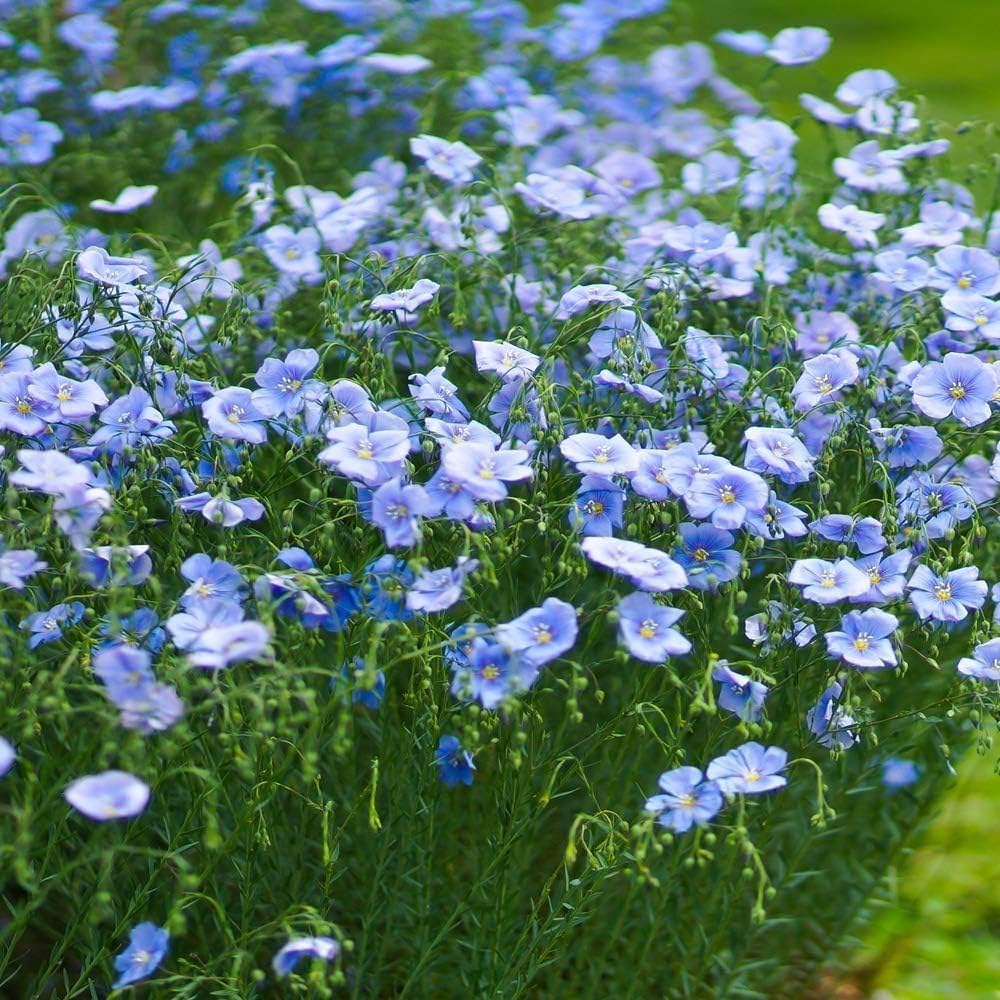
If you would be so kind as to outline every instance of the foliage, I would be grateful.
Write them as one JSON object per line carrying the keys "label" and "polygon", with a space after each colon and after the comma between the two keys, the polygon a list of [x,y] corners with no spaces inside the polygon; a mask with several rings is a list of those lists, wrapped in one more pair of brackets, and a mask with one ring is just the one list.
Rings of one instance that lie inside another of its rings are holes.
{"label": "foliage", "polygon": [[[884,72],[852,74],[834,93],[806,98],[793,130],[716,71],[709,49],[681,38],[665,2],[571,4],[533,22],[517,2],[308,0],[297,8],[133,2],[52,6],[3,0],[0,399],[5,509],[0,590],[0,773],[0,981],[11,996],[95,996],[142,981],[151,995],[241,997],[257,991],[316,996],[800,996],[834,957],[952,778],[951,760],[991,737],[999,675],[988,583],[996,580],[996,404],[1000,228],[947,173],[947,144]],[[823,30],[720,39],[780,73],[826,54]],[[829,151],[821,167],[797,170],[798,144]]]}

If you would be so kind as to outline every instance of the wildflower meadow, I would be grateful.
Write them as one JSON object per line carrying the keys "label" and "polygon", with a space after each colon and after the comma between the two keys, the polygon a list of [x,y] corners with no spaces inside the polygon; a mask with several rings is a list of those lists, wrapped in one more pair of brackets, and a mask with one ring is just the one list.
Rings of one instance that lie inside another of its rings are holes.
{"label": "wildflower meadow", "polygon": [[[64,0],[0,0],[0,997],[226,998],[801,998],[849,958],[851,941],[970,752],[989,753],[1000,710],[1000,354],[1000,183],[993,132],[968,127],[954,144],[885,66],[859,70],[831,84],[809,74],[836,41],[818,26],[689,37],[670,0],[525,4],[512,0]],[[770,84],[786,75],[815,81],[789,112]]]}

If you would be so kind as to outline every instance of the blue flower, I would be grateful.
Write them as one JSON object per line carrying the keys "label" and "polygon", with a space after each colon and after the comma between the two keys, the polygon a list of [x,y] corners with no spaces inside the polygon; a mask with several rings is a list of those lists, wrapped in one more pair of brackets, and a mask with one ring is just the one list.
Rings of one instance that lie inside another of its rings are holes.
{"label": "blue flower", "polygon": [[463,142],[452,142],[429,134],[422,134],[410,139],[410,149],[413,155],[423,160],[428,170],[434,175],[451,184],[462,185],[471,182],[474,176],[473,170],[483,159]]}
{"label": "blue flower", "polygon": [[711,780],[706,781],[701,771],[696,767],[683,766],[661,774],[658,783],[662,793],[651,797],[645,803],[645,810],[657,814],[657,823],[679,833],[686,832],[694,826],[706,825],[723,807],[723,796],[720,787]]}
{"label": "blue flower", "polygon": [[76,623],[83,617],[84,607],[79,601],[66,604],[58,604],[46,611],[41,611],[30,615],[19,624],[20,629],[31,633],[28,642],[28,648],[33,649],[42,644],[58,640],[63,636],[63,628]]}
{"label": "blue flower", "polygon": [[535,671],[560,656],[571,648],[577,637],[577,610],[566,602],[554,597],[548,597],[540,607],[531,609],[509,623],[498,625],[495,630],[496,638],[508,651],[517,655],[521,663]]}
{"label": "blue flower", "polygon": [[254,377],[259,388],[253,392],[252,401],[257,410],[266,417],[293,416],[301,412],[307,400],[319,398],[323,391],[323,384],[318,380],[309,378],[319,364],[319,353],[312,348],[292,350],[283,362],[273,358],[266,358]]}
{"label": "blue flower", "polygon": [[619,435],[609,438],[599,434],[589,433],[578,433],[565,438],[560,445],[561,454],[576,466],[577,471],[585,475],[596,475],[607,477],[632,473],[638,470],[638,458],[634,449]]}
{"label": "blue flower", "polygon": [[809,732],[816,736],[821,744],[828,748],[848,749],[856,743],[858,738],[854,730],[855,720],[836,704],[844,690],[839,682],[834,682],[821,695],[816,705],[807,712],[806,723]]}
{"label": "blue flower", "polygon": [[894,757],[889,757],[882,764],[882,780],[884,785],[891,790],[906,787],[918,781],[920,777],[920,768],[912,761]]}
{"label": "blue flower", "polygon": [[883,604],[901,598],[904,592],[905,575],[911,560],[910,550],[903,549],[888,556],[883,556],[877,552],[854,561],[854,565],[868,575],[870,586],[868,591],[850,598],[851,603],[860,604]]}
{"label": "blue flower", "polygon": [[42,120],[37,110],[33,108],[20,108],[0,116],[0,165],[14,164],[40,165],[52,157],[53,147],[63,139],[63,131],[51,122]]}
{"label": "blue flower", "polygon": [[242,600],[246,592],[246,584],[238,569],[224,560],[217,560],[204,553],[198,553],[187,558],[181,565],[180,570],[181,574],[190,584],[181,597],[181,606],[186,609],[197,603],[212,599]]}
{"label": "blue flower", "polygon": [[460,784],[471,785],[474,779],[475,766],[470,753],[462,749],[458,738],[454,736],[441,736],[435,755],[435,761],[438,767],[441,781],[448,787],[454,787]]}
{"label": "blue flower", "polygon": [[876,607],[863,611],[852,611],[842,618],[840,630],[828,633],[825,638],[828,652],[853,666],[865,669],[880,669],[896,666],[896,655],[889,638],[898,627],[900,621],[894,616]]}
{"label": "blue flower", "polygon": [[157,969],[167,954],[169,947],[169,935],[167,931],[151,922],[146,921],[136,925],[130,932],[129,944],[123,952],[115,958],[114,966],[119,975],[111,987],[118,989],[148,977]]}
{"label": "blue flower", "polygon": [[202,403],[201,410],[211,432],[221,438],[253,444],[261,444],[267,440],[267,429],[264,423],[265,415],[254,405],[251,390],[240,387],[227,387],[214,394],[211,398]]}
{"label": "blue flower", "polygon": [[821,537],[831,541],[853,543],[862,554],[866,555],[880,551],[886,547],[886,540],[883,535],[881,523],[872,517],[859,518],[855,516],[840,514],[830,514],[813,521],[809,525],[810,530]]}
{"label": "blue flower", "polygon": [[977,567],[966,567],[936,576],[927,566],[917,566],[907,585],[912,605],[922,621],[932,620],[947,622],[956,622],[965,619],[970,611],[981,608],[987,596],[988,586],[986,582],[978,579],[979,571]]}
{"label": "blue flower", "polygon": [[869,432],[888,468],[907,468],[932,462],[938,457],[943,449],[943,445],[939,435],[933,427],[917,426],[874,426]]}
{"label": "blue flower", "polygon": [[828,605],[845,599],[859,596],[868,592],[871,586],[868,575],[848,560],[842,559],[834,563],[818,559],[800,559],[795,562],[787,577],[789,582],[803,587],[802,596],[819,604]]}
{"label": "blue flower", "polygon": [[17,755],[13,745],[5,738],[0,735],[0,777],[6,775],[14,765]]}
{"label": "blue flower", "polygon": [[118,705],[141,695],[155,680],[151,665],[151,657],[147,651],[124,645],[116,645],[97,652],[94,656],[92,663],[93,673],[104,683],[110,699]]}
{"label": "blue flower", "polygon": [[137,586],[147,580],[152,571],[152,560],[148,553],[150,545],[134,545],[130,546],[102,546],[82,549],[79,554],[81,575],[88,579],[95,587],[118,586]]}
{"label": "blue flower", "polygon": [[750,741],[711,761],[706,772],[708,779],[716,782],[725,794],[757,794],[779,789],[787,785],[787,780],[781,773],[787,765],[787,752],[779,747],[764,748],[761,744]]}
{"label": "blue flower", "polygon": [[423,487],[416,484],[405,484],[398,478],[393,478],[379,486],[373,495],[371,520],[383,530],[386,544],[389,548],[414,546],[421,537],[420,518],[432,511],[432,503]]}
{"label": "blue flower", "polygon": [[568,513],[568,522],[585,536],[612,536],[615,529],[621,528],[623,523],[624,491],[612,481],[600,476],[588,475],[583,478],[580,488]]}
{"label": "blue flower", "polygon": [[336,959],[340,952],[340,945],[336,940],[325,936],[293,938],[276,953],[272,961],[272,967],[277,977],[285,977],[293,971],[301,959],[308,957],[328,962]]}
{"label": "blue flower", "polygon": [[493,503],[501,501],[509,494],[504,483],[532,478],[533,472],[527,463],[530,454],[524,449],[507,449],[495,450],[492,445],[484,443],[462,442],[447,447],[442,454],[442,469],[451,481],[460,485],[475,499]]}
{"label": "blue flower", "polygon": [[691,643],[677,630],[672,627],[685,612],[655,602],[649,594],[637,592],[622,599],[616,608],[619,618],[619,637],[632,655],[645,662],[662,663],[671,655],[683,655],[690,651]]}
{"label": "blue flower", "polygon": [[1000,682],[1000,637],[980,644],[975,647],[972,657],[964,657],[957,663],[957,671],[962,675],[976,679],[994,682]]}
{"label": "blue flower", "polygon": [[988,367],[976,357],[955,353],[948,353],[941,362],[930,362],[921,369],[912,382],[913,403],[921,412],[935,420],[953,416],[967,427],[977,425],[989,419],[991,412],[991,402],[996,391],[996,382]]}
{"label": "blue flower", "polygon": [[463,587],[466,577],[478,568],[480,561],[466,557],[459,557],[457,565],[453,568],[425,571],[416,578],[406,596],[406,605],[408,609],[427,613],[443,611],[461,600]]}
{"label": "blue flower", "polygon": [[793,485],[807,482],[814,471],[812,458],[805,447],[790,430],[782,428],[768,428],[752,427],[745,430],[746,451],[744,465],[748,471],[773,475],[786,484]]}
{"label": "blue flower", "polygon": [[409,449],[409,431],[405,428],[372,429],[357,423],[331,427],[327,432],[327,438],[332,443],[318,454],[319,460],[335,466],[341,474],[374,487],[392,477],[385,470],[393,468],[405,458]]}
{"label": "blue flower", "polygon": [[712,674],[713,680],[719,682],[721,686],[718,698],[719,707],[732,713],[745,722],[755,722],[759,720],[768,691],[768,687],[760,682],[754,681],[749,677],[732,671],[726,661],[719,661]]}
{"label": "blue flower", "polygon": [[32,550],[7,550],[0,553],[0,585],[21,591],[25,587],[27,578],[46,569],[48,565],[45,561],[39,560],[36,553]]}
{"label": "blue flower", "polygon": [[405,602],[408,589],[414,581],[414,575],[404,561],[391,555],[384,555],[366,566],[361,591],[364,611],[378,621],[406,620],[412,617],[413,612],[407,609]]}
{"label": "blue flower", "polygon": [[101,649],[122,645],[145,649],[151,653],[158,653],[164,646],[166,639],[166,632],[159,624],[159,616],[150,608],[141,607],[119,618],[110,616],[100,624],[100,634],[106,638],[99,644]]}
{"label": "blue flower", "polygon": [[815,637],[817,633],[815,626],[799,612],[777,601],[769,601],[766,612],[751,616],[746,619],[744,631],[755,647],[760,646],[766,650],[773,649],[772,640],[776,637],[770,627],[774,624],[790,625],[778,634],[782,642],[793,642],[797,647],[802,648],[810,643]]}
{"label": "blue flower", "polygon": [[686,523],[680,525],[681,545],[674,553],[675,561],[685,569],[690,586],[700,590],[715,591],[719,586],[736,578],[742,565],[742,559],[739,553],[732,548],[734,537],[730,532],[707,524],[698,525]]}
{"label": "blue flower", "polygon": [[451,662],[454,675],[451,690],[456,697],[478,701],[488,710],[495,710],[511,695],[531,686],[538,675],[537,669],[521,664],[499,643],[482,639],[473,639],[464,661],[455,655]]}
{"label": "blue flower", "polygon": [[742,527],[751,514],[761,511],[769,501],[770,492],[767,483],[757,474],[730,465],[726,470],[698,477],[683,497],[692,518],[709,520],[718,528],[732,530]]}
{"label": "blue flower", "polygon": [[145,782],[130,773],[117,770],[109,770],[98,774],[84,776],[73,781],[66,788],[63,794],[68,803],[88,818],[99,821],[137,816],[144,811],[150,796],[150,788]]}
{"label": "blue flower", "polygon": [[368,670],[361,657],[355,657],[352,664],[345,663],[339,675],[330,679],[330,690],[335,693],[345,681],[351,687],[351,701],[373,711],[380,707],[384,698],[386,680],[384,672],[380,670]]}
{"label": "blue flower", "polygon": [[806,512],[779,499],[772,490],[768,503],[761,511],[749,513],[745,527],[753,534],[768,540],[775,540],[787,537],[800,537],[808,533],[805,524]]}
{"label": "blue flower", "polygon": [[807,360],[803,366],[803,372],[792,390],[796,400],[796,409],[801,412],[840,398],[841,391],[855,384],[858,380],[860,372],[857,360],[845,347]]}

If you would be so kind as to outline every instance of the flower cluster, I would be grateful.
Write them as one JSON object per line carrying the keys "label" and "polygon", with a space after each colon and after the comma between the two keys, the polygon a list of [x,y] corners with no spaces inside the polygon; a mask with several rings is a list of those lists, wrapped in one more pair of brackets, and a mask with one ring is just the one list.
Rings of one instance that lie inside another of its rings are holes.
{"label": "flower cluster", "polygon": [[[821,796],[852,796],[841,852],[855,822],[896,843],[947,778],[946,755],[1000,705],[1000,593],[996,511],[1000,480],[1000,222],[944,171],[948,146],[886,70],[855,71],[827,98],[802,93],[803,115],[788,123],[720,73],[708,45],[677,40],[631,60],[604,49],[668,1],[568,3],[535,20],[517,0],[305,0],[281,12],[262,2],[69,3],[56,15],[24,0],[0,0],[0,338],[0,469],[6,513],[0,545],[0,650],[11,667],[0,685],[0,843],[13,845],[12,880],[29,900],[52,879],[70,886],[40,924],[63,927],[90,970],[93,932],[67,923],[81,893],[114,877],[114,925],[132,937],[114,963],[117,989],[158,972],[172,948],[188,989],[259,990],[253,956],[271,947],[273,976],[353,983],[368,995],[442,995],[436,948],[477,955],[477,991],[552,993],[548,936],[611,890],[588,877],[531,884],[539,930],[507,927],[506,870],[528,879],[585,846],[594,871],[635,867],[653,885],[656,853],[675,852],[669,891],[699,897],[707,857],[753,857],[762,901],[771,856],[781,870],[813,831],[798,824],[804,782],[786,776],[789,746],[819,771]],[[713,41],[780,74],[823,58],[832,41],[821,27],[722,33]],[[819,182],[800,173],[796,154],[821,126],[836,152]],[[773,891],[785,926],[799,904],[794,887],[820,853]],[[669,838],[737,814],[731,839]],[[457,915],[431,933],[429,920],[486,901],[456,942]],[[692,990],[721,992],[722,965],[691,971]],[[746,991],[768,993],[762,961],[747,961]],[[501,939],[518,942],[511,970],[500,969]],[[718,954],[746,955],[735,927]],[[125,140],[142,148],[135,160],[113,153]],[[468,54],[451,74],[443,48]],[[45,190],[44,208],[16,192]],[[642,989],[667,993],[653,971]]]}

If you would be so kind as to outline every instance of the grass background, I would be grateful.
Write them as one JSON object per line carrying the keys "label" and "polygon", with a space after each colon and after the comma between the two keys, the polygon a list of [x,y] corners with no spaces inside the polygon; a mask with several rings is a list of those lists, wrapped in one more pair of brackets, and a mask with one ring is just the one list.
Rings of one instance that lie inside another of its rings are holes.
{"label": "grass background", "polygon": [[955,123],[971,119],[1000,122],[1000,2],[996,0],[738,0],[694,0],[676,3],[675,15],[699,37],[706,38],[720,29],[756,29],[769,34],[788,26],[815,25],[829,30],[835,42],[827,55],[814,66],[785,71],[787,80],[803,89],[813,89],[819,80],[826,80],[826,89],[813,91],[828,98],[834,86],[851,71],[867,68],[886,68],[907,88],[926,96],[929,116]]}
{"label": "grass background", "polygon": [[[863,68],[887,68],[906,89],[925,97],[924,115],[954,124],[977,120],[992,126],[965,142],[959,136],[956,153],[960,161],[976,162],[1000,152],[996,129],[1000,121],[1000,0],[739,0],[696,0],[677,4],[673,13],[694,37],[707,38],[722,28],[757,29],[770,34],[786,26],[815,25],[829,29],[835,41],[830,51],[816,66],[784,71],[770,81],[781,104],[793,114],[795,94],[806,89],[826,98],[848,73]],[[830,984],[828,997],[874,997],[880,1000],[989,1000],[1000,997],[1000,852],[996,850],[995,829],[1000,810],[1000,778],[994,772],[995,751],[986,756],[972,755],[962,763],[957,783],[893,891],[893,903],[881,909],[858,955],[855,973],[846,983]],[[755,62],[735,54],[718,56],[723,69],[741,65],[734,78],[744,78]]]}

